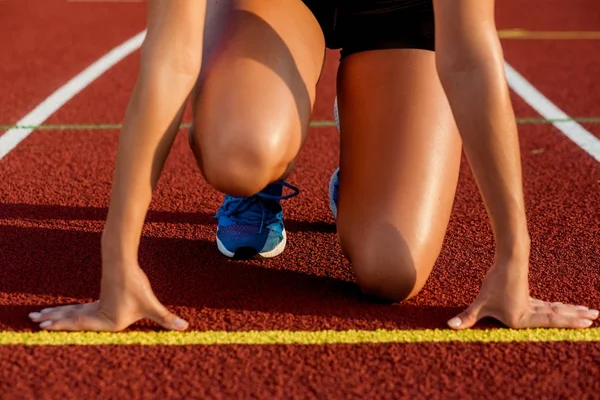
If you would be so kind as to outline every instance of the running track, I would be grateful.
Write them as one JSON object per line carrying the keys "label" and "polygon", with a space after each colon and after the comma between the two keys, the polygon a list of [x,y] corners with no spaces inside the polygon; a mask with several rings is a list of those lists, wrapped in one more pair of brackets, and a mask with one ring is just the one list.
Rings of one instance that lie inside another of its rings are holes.
{"label": "running track", "polygon": [[[472,301],[492,257],[492,241],[482,204],[468,167],[464,163],[457,197],[443,252],[424,291],[415,299],[400,305],[371,304],[359,295],[348,264],[341,255],[327,203],[327,182],[337,163],[338,133],[327,123],[314,127],[291,181],[302,189],[301,195],[284,203],[290,240],[285,255],[269,262],[230,262],[219,255],[213,241],[215,226],[212,217],[222,197],[203,182],[182,135],[177,140],[149,212],[139,257],[161,301],[191,322],[192,334],[161,335],[152,324],[138,324],[123,335],[27,335],[37,327],[28,321],[27,314],[44,306],[92,300],[97,296],[100,264],[99,239],[106,213],[118,130],[105,124],[120,124],[135,79],[138,52],[115,65],[46,120],[45,127],[36,130],[0,160],[0,393],[2,398],[409,398],[600,398],[600,337],[598,325],[588,331],[510,331],[489,320],[473,331],[452,336],[444,322]],[[512,96],[519,122],[528,213],[533,243],[531,274],[532,294],[546,300],[581,303],[597,309],[600,305],[600,163],[547,121],[518,95]],[[111,50],[144,29],[144,4],[132,2],[45,0],[0,0],[0,88],[0,150],[8,130],[62,85]],[[593,141],[600,136],[600,35],[590,39],[504,39],[506,61],[567,115],[580,119]],[[600,32],[600,7],[595,0],[506,0],[498,3],[499,29],[521,28],[534,32]],[[336,54],[330,53],[313,120],[331,121]]]}

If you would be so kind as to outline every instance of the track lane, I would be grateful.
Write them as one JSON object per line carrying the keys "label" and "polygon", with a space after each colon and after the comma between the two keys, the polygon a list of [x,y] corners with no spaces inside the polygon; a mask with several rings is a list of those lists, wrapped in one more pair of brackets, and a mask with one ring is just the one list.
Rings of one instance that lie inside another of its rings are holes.
{"label": "track lane", "polygon": [[572,0],[568,1],[558,0],[503,0],[496,2],[496,13],[497,23],[500,29],[508,29],[517,28],[533,30],[552,31],[560,30],[573,31],[600,31],[600,7],[596,0]]}
{"label": "track lane", "polygon": [[[525,78],[562,110],[572,117],[595,117],[600,116],[600,65],[597,61],[600,57],[600,40],[567,41],[525,40],[518,43],[514,41],[504,41],[505,57]],[[590,132],[600,139],[600,123],[590,126]]]}
{"label": "track lane", "polygon": [[[600,40],[502,40],[506,59],[530,82],[556,105],[572,117],[596,117],[600,115],[600,66],[597,61],[600,56]],[[566,2],[558,0],[508,0],[497,5],[497,22],[499,29],[512,29],[516,28],[541,31],[600,31],[600,6],[596,0],[577,0]],[[588,131],[600,138],[600,125],[591,125]]]}
{"label": "track lane", "polygon": [[[422,295],[407,304],[391,306],[369,304],[358,294],[349,267],[340,254],[327,204],[327,181],[336,164],[339,138],[333,128],[314,128],[291,181],[302,188],[301,196],[285,203],[291,246],[282,258],[268,262],[231,262],[219,257],[213,244],[214,222],[211,218],[221,196],[202,183],[181,133],[150,211],[141,256],[161,299],[191,321],[194,329],[256,329],[437,328],[475,296],[480,278],[491,259],[491,237],[471,174],[464,162],[459,193],[442,255]],[[0,347],[0,391],[22,397],[72,398],[81,394],[124,397],[202,395],[207,398],[230,396],[307,398],[342,393],[349,397],[395,397],[399,394],[432,397],[518,397],[523,398],[596,396],[600,390],[596,379],[600,357],[595,344],[559,344],[489,345],[296,346],[129,347],[117,352],[114,347],[72,349],[68,347],[25,348],[18,346]],[[42,305],[94,299],[99,276],[99,235],[106,212],[117,132],[77,131],[39,131],[0,162],[0,248],[8,279],[0,281],[0,329],[23,331],[35,329],[25,316]],[[548,300],[582,302],[594,307],[600,304],[598,249],[588,245],[599,238],[596,165],[582,155],[580,150],[549,125],[520,126],[529,219],[533,226],[532,293]],[[120,121],[136,60],[130,58],[67,105],[52,121],[67,117],[92,118],[99,114]],[[320,119],[331,119],[332,77],[324,79],[315,115]],[[538,116],[518,98],[514,103],[518,116]],[[132,329],[153,330],[151,325],[141,324]],[[106,384],[97,382],[99,372]]]}
{"label": "track lane", "polygon": [[[161,300],[191,321],[193,330],[301,329],[444,328],[445,321],[473,299],[482,276],[492,261],[492,242],[483,207],[467,165],[463,163],[459,190],[444,250],[422,294],[406,304],[389,306],[368,303],[358,293],[351,270],[341,254],[327,203],[327,180],[336,165],[339,135],[331,128],[314,128],[298,163],[298,170],[290,180],[302,189],[301,195],[284,203],[290,240],[288,252],[273,261],[232,262],[220,256],[214,245],[214,214],[222,196],[205,184],[195,166],[183,134],[178,137],[155,196],[142,242],[141,259]],[[0,240],[7,278],[0,283],[0,328],[7,330],[28,330],[36,328],[25,316],[42,305],[93,299],[96,295],[100,263],[99,240],[108,201],[117,133],[113,131],[40,131],[3,161],[0,183]],[[590,245],[600,234],[597,223],[595,164],[581,156],[580,150],[548,125],[522,125],[521,134],[527,202],[534,247],[532,257],[532,294],[550,300],[578,302],[593,306],[600,304],[598,249]],[[141,324],[136,329],[148,329],[149,325]]]}
{"label": "track lane", "polygon": [[226,346],[146,347],[132,346],[115,349],[111,346],[82,348],[72,347],[32,347],[12,346],[0,348],[0,390],[8,397],[49,399],[94,398],[196,398],[211,399],[234,398],[271,398],[304,399],[329,398],[360,399],[368,398],[387,399],[409,398],[414,399],[514,399],[597,398],[600,391],[600,349],[596,344],[576,343],[537,344],[448,344],[386,345],[284,346]]}
{"label": "track lane", "polygon": [[76,4],[61,0],[20,0],[0,2],[0,24],[2,31],[10,34],[0,35],[0,84],[5,95],[0,97],[0,120],[4,124],[15,123],[58,88],[108,51],[143,29],[145,20],[145,5],[132,3]]}
{"label": "track lane", "polygon": [[[305,329],[443,328],[446,320],[461,309],[476,295],[480,281],[492,258],[491,233],[487,225],[484,209],[467,165],[463,160],[460,186],[444,250],[422,294],[407,304],[390,306],[369,304],[359,295],[349,265],[341,255],[328,205],[326,184],[337,165],[339,136],[334,128],[313,128],[291,180],[303,190],[300,196],[284,203],[290,240],[288,251],[281,257],[267,262],[232,262],[219,256],[214,245],[214,213],[223,197],[204,183],[186,144],[184,131],[179,135],[151,205],[140,257],[161,299],[191,321],[193,330]],[[25,330],[35,329],[25,315],[45,304],[59,304],[96,298],[100,264],[99,239],[108,203],[114,158],[119,131],[40,131],[36,132],[0,162],[0,241],[10,278],[0,283],[0,329]],[[600,293],[595,285],[600,267],[597,249],[592,246],[578,248],[577,243],[592,243],[599,235],[595,191],[597,179],[592,162],[581,155],[582,151],[548,124],[520,126],[528,209],[534,246],[532,271],[533,294],[549,300],[574,301],[596,306],[600,303]],[[120,63],[56,113],[47,123],[71,122],[76,117],[82,122],[117,121],[125,108],[138,64],[137,53]],[[319,88],[315,119],[331,119],[336,57],[332,51]],[[521,99],[514,98],[517,116],[537,115]],[[149,325],[141,324],[133,329],[148,329]]]}

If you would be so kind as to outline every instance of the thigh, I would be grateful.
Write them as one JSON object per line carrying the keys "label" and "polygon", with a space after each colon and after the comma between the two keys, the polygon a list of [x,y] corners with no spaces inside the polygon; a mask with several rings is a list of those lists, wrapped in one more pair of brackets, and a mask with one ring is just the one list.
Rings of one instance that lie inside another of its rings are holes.
{"label": "thigh", "polygon": [[263,148],[270,153],[281,155],[284,159],[294,159],[307,133],[315,97],[315,87],[321,72],[324,54],[324,38],[318,23],[309,9],[299,0],[236,0],[229,16],[227,29],[210,60],[193,98],[196,143],[203,160],[221,152],[217,149],[251,148]]}
{"label": "thigh", "polygon": [[[416,278],[409,297],[415,294],[424,284],[440,251],[452,208],[458,177],[461,154],[461,141],[448,103],[436,72],[434,52],[414,49],[387,49],[361,52],[349,55],[341,63],[338,79],[338,100],[341,129],[340,180],[338,207],[338,227],[342,247],[356,268],[368,268],[372,271],[356,271],[359,279],[366,273],[379,275],[391,285],[416,272]],[[372,258],[386,259],[382,252],[387,252],[391,261],[368,266],[358,265],[351,259],[363,253]],[[381,242],[386,242],[386,249],[381,249]],[[373,273],[372,268],[384,268]],[[404,267],[415,271],[400,271]],[[389,243],[394,238],[397,243]],[[386,293],[394,291],[382,289]]]}
{"label": "thigh", "polygon": [[203,46],[203,63],[200,80],[202,79],[206,70],[207,70],[206,65],[210,64],[213,54],[220,40],[223,35],[234,6],[236,0],[207,0],[206,9],[206,14],[204,27]]}

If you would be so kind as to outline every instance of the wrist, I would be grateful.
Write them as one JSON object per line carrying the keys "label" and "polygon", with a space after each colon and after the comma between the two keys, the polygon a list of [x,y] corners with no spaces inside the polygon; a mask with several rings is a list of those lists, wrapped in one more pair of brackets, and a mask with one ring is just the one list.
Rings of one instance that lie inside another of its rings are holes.
{"label": "wrist", "polygon": [[118,266],[129,265],[138,265],[138,242],[134,242],[126,240],[125,236],[120,232],[105,228],[102,233],[101,242],[101,251],[103,268],[109,267],[112,265]]}
{"label": "wrist", "polygon": [[528,230],[525,227],[504,232],[499,232],[495,233],[496,249],[496,257],[497,261],[528,261],[530,253],[531,241]]}

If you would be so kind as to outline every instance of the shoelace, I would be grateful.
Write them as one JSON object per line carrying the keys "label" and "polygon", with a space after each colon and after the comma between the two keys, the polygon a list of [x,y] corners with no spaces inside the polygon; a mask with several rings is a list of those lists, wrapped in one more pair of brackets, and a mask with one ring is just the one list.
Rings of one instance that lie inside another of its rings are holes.
{"label": "shoelace", "polygon": [[229,197],[216,214],[216,218],[225,217],[234,217],[238,220],[246,224],[256,226],[260,220],[259,233],[262,233],[264,226],[267,226],[277,221],[276,214],[278,213],[273,210],[269,210],[268,203],[262,200],[264,199],[278,201],[287,199],[299,195],[299,189],[292,185],[284,181],[280,181],[274,183],[290,189],[294,192],[285,196],[275,195],[270,195],[266,193],[260,192],[253,196],[244,198],[239,198]]}

